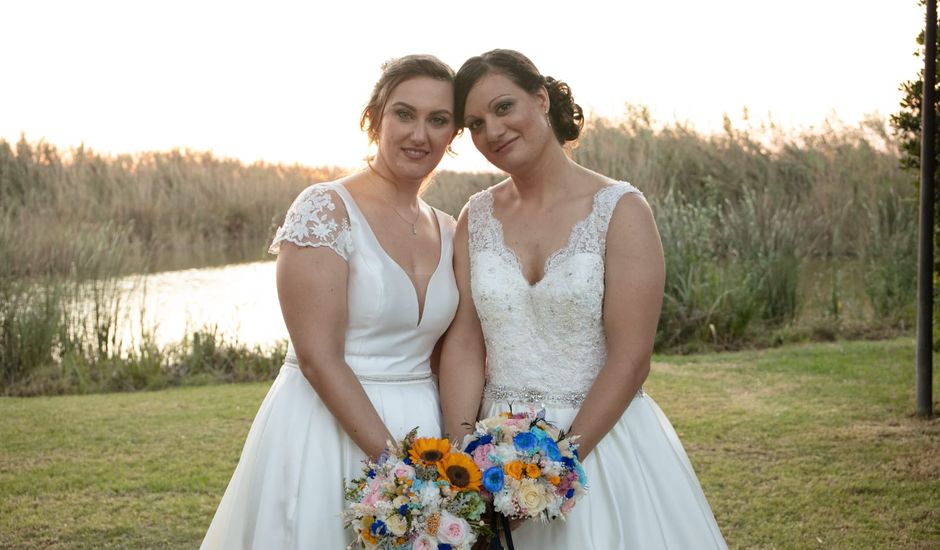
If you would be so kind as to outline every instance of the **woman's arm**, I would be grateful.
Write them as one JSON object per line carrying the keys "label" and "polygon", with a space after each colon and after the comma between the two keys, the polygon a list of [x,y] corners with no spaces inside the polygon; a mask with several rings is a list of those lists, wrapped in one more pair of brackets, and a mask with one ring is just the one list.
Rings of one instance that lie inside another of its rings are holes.
{"label": "woman's arm", "polygon": [[453,441],[460,444],[464,435],[470,433],[477,419],[483,392],[485,371],[485,346],[480,323],[473,303],[470,282],[468,211],[465,207],[458,220],[454,240],[454,268],[459,294],[458,308],[454,319],[444,338],[439,375],[441,399],[445,434]]}
{"label": "woman's arm", "polygon": [[[277,289],[282,312],[301,371],[330,411],[353,441],[368,455],[374,458],[380,454],[392,436],[373,406],[359,381],[345,361],[345,336],[347,325],[347,287],[348,265],[344,259],[327,247],[301,247],[286,241],[281,243],[277,264]],[[336,199],[337,207],[329,216],[345,217],[342,202]]]}
{"label": "woman's arm", "polygon": [[571,427],[571,432],[580,435],[580,457],[584,459],[622,416],[649,373],[651,356],[663,297],[665,268],[661,242],[650,207],[640,195],[631,194],[622,198],[615,209],[609,226],[607,239],[603,319],[608,351],[607,361],[596,379]]}

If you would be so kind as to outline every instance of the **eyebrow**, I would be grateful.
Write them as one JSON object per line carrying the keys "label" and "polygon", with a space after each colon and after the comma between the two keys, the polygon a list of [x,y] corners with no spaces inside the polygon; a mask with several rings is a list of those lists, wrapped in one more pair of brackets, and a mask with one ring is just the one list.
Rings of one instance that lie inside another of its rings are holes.
{"label": "eyebrow", "polygon": [[512,97],[511,94],[502,94],[492,99],[487,105],[488,108],[492,108],[492,105],[499,100],[500,100],[507,97]]}
{"label": "eyebrow", "polygon": [[[399,101],[391,105],[391,107],[403,107],[415,112],[417,112],[416,108],[404,102]],[[430,114],[443,114],[452,115],[451,111],[446,109],[441,109],[430,112]]]}

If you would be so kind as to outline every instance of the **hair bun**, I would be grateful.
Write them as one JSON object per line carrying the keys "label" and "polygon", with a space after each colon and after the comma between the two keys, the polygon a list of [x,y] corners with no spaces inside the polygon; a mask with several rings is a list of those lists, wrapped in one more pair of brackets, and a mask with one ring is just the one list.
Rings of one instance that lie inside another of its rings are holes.
{"label": "hair bun", "polygon": [[574,100],[570,87],[563,81],[557,80],[550,76],[545,76],[545,86],[548,93],[550,102],[549,115],[553,128],[560,142],[575,141],[579,136],[584,124],[583,110]]}

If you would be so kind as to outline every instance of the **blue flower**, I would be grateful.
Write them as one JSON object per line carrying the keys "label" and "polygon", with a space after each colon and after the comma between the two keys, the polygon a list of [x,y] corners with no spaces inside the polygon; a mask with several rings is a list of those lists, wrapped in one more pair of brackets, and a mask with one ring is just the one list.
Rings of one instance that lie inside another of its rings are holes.
{"label": "blue flower", "polygon": [[409,506],[406,504],[399,507],[398,512],[401,516],[405,516],[409,510]]}
{"label": "blue flower", "polygon": [[550,438],[547,433],[542,430],[543,429],[536,427],[530,428],[530,433],[533,433],[536,437],[540,441],[547,438],[551,439]]}
{"label": "blue flower", "polygon": [[539,439],[538,444],[539,449],[543,452],[544,455],[554,461],[558,461],[562,460],[562,457],[556,443],[550,438],[546,436],[544,439]]}
{"label": "blue flower", "polygon": [[468,454],[472,454],[475,449],[481,445],[489,444],[493,439],[492,435],[487,434],[474,440],[470,442],[464,450]]}
{"label": "blue flower", "polygon": [[439,543],[438,548],[438,550],[452,550],[452,545],[444,543]]}
{"label": "blue flower", "polygon": [[496,493],[502,489],[504,484],[504,474],[502,468],[498,466],[493,466],[486,470],[483,475],[483,485],[486,490],[492,493]]}
{"label": "blue flower", "polygon": [[375,520],[370,527],[370,532],[375,536],[383,536],[387,534],[387,528],[385,523],[380,520]]}
{"label": "blue flower", "polygon": [[526,453],[530,453],[534,450],[536,443],[536,436],[528,432],[523,432],[516,435],[513,439],[514,444],[517,450]]}
{"label": "blue flower", "polygon": [[402,461],[406,464],[410,466],[414,464],[410,458],[411,457],[407,457]]}
{"label": "blue flower", "polygon": [[367,473],[367,477],[371,479],[372,479],[375,477],[376,473],[374,469],[370,469]]}
{"label": "blue flower", "polygon": [[566,499],[569,499],[573,497],[575,493],[575,490],[573,489],[568,489],[568,490],[565,495]]}
{"label": "blue flower", "polygon": [[576,464],[575,459],[573,459],[569,457],[563,457],[561,460],[562,462],[568,470],[575,470],[576,468]]}

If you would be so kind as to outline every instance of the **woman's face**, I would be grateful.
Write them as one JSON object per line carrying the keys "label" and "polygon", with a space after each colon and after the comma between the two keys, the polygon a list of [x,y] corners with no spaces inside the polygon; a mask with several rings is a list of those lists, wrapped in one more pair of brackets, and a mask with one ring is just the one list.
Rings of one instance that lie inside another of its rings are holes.
{"label": "woman's face", "polygon": [[377,161],[397,179],[408,180],[423,179],[435,169],[454,136],[455,124],[453,113],[453,84],[428,77],[415,77],[402,82],[393,89],[383,111],[377,141],[378,150]]}
{"label": "woman's face", "polygon": [[500,73],[489,73],[478,80],[467,95],[464,124],[469,130],[475,146],[493,165],[510,174],[516,172],[538,157],[549,142],[556,140],[546,116],[550,104],[544,88],[532,95],[517,85],[512,80]]}

